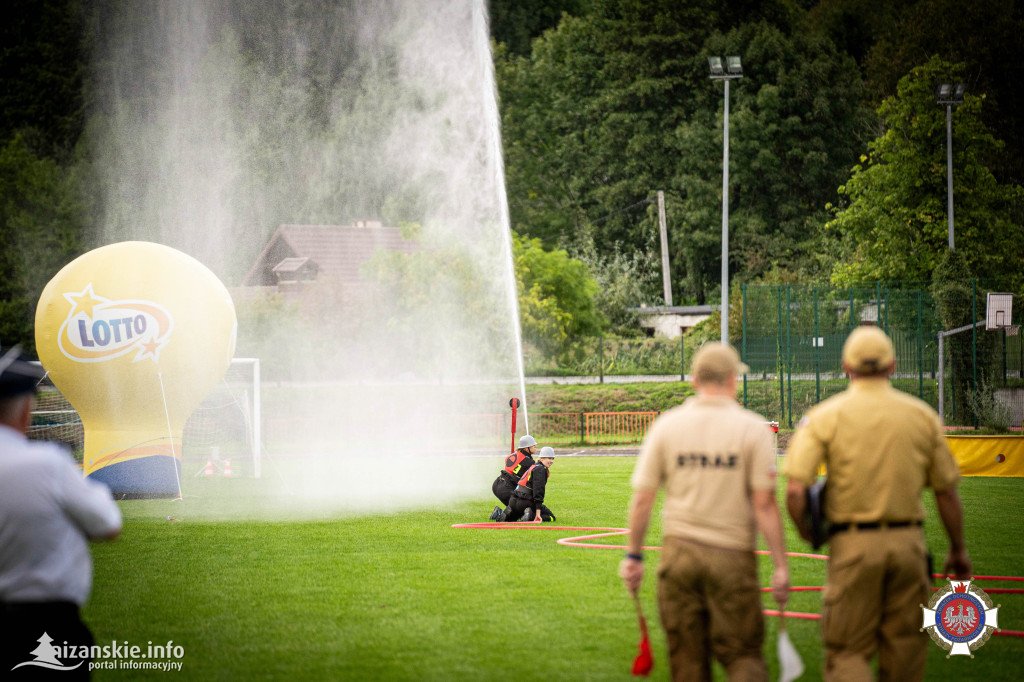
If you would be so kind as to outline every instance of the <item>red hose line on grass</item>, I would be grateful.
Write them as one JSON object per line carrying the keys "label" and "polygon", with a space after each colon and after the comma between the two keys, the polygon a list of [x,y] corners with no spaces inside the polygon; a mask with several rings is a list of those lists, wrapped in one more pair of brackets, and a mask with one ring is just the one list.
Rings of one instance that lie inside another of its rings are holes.
{"label": "red hose line on grass", "polygon": [[[1024,594],[1024,589],[1006,588],[990,588],[984,591],[988,594]],[[791,586],[789,591],[824,591],[824,586]],[[771,592],[771,587],[762,587],[761,592]],[[932,587],[931,591],[936,592],[942,588]]]}
{"label": "red hose line on grass", "polygon": [[[508,529],[529,527],[538,529],[557,530],[604,531],[607,532],[557,539],[557,544],[568,546],[584,547],[604,549],[627,549],[626,545],[615,545],[596,543],[588,543],[582,541],[627,534],[629,529],[606,527],[587,527],[553,526],[534,521],[535,522],[488,522],[453,524],[451,528],[486,529]],[[823,560],[828,559],[827,555],[787,552],[788,556],[800,558],[811,558]],[[643,549],[655,551],[660,550],[661,546],[644,546]],[[767,555],[771,552],[758,549],[757,554]]]}
{"label": "red hose line on grass", "polygon": [[[546,525],[541,522],[488,522],[453,524],[450,528],[481,529],[517,529],[530,528],[548,530],[601,531],[597,533],[558,539],[556,544],[584,548],[611,549],[627,549],[627,546],[585,542],[601,538],[628,534],[629,530],[624,528],[559,526]],[[1024,577],[1016,576],[974,576],[973,580],[1014,581],[1024,581]],[[816,613],[794,612],[787,612],[783,613],[787,617],[809,620],[819,620],[822,616]],[[829,555],[794,552],[786,552],[787,556],[799,558],[810,558],[827,561]],[[1024,589],[1004,588],[992,588],[986,592],[1006,594],[1024,594]],[[789,589],[796,592],[823,591],[823,586],[794,586]],[[1004,636],[1024,637],[1024,631],[998,630],[992,634]],[[772,609],[764,609],[763,614],[767,616],[779,616],[780,611]],[[661,546],[643,546],[644,550],[660,550]],[[770,555],[768,550],[756,550],[755,554]],[[762,587],[761,592],[771,592],[771,587]],[[936,578],[946,578],[940,574],[932,574]]]}
{"label": "red hose line on grass", "polygon": [[[787,611],[783,614],[788,618],[794,618],[808,620],[820,620],[821,616],[822,615],[814,613],[796,612]],[[762,613],[766,616],[776,616],[780,615],[780,611],[773,609],[764,609]]]}

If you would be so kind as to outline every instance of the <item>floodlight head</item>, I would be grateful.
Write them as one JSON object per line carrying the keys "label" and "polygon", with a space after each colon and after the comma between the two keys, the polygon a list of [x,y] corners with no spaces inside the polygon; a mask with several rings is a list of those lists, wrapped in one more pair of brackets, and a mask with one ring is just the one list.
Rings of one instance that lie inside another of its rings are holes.
{"label": "floodlight head", "polygon": [[739,56],[726,56],[726,67],[729,74],[736,76],[742,76],[743,73],[741,64],[741,60]]}
{"label": "floodlight head", "polygon": [[948,83],[940,83],[936,89],[936,102],[945,105],[958,105],[963,103],[966,86],[963,82],[954,84]]}
{"label": "floodlight head", "polygon": [[721,57],[717,56],[708,57],[709,68],[712,77],[720,76],[724,75],[723,61]]}

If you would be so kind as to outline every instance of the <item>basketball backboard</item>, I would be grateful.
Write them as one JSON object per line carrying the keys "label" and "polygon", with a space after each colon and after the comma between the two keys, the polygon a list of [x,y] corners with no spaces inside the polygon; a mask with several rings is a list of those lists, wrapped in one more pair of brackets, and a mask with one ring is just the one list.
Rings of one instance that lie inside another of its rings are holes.
{"label": "basketball backboard", "polygon": [[1013,295],[1009,293],[996,293],[988,292],[986,299],[986,315],[985,326],[986,330],[992,330],[1005,328],[1012,325],[1012,311]]}

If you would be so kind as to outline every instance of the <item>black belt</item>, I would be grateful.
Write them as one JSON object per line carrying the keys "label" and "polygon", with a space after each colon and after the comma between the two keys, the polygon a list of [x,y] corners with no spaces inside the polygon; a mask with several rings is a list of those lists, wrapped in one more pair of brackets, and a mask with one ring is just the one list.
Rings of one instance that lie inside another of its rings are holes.
{"label": "black belt", "polygon": [[875,530],[885,528],[898,528],[915,526],[918,527],[923,526],[922,520],[908,521],[883,521],[860,523],[862,522],[856,522],[834,523],[830,525],[829,534],[833,535],[837,533],[853,529],[856,530]]}

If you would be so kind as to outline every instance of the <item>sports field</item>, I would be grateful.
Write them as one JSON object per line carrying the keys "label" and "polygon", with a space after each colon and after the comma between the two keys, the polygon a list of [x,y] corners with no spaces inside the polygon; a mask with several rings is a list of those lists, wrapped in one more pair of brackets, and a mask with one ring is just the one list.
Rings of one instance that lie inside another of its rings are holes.
{"label": "sports field", "polygon": [[[93,679],[298,680],[627,680],[639,638],[634,609],[616,573],[622,551],[562,546],[556,539],[586,533],[540,528],[489,530],[451,528],[452,524],[485,521],[493,505],[489,490],[481,490],[478,501],[424,511],[286,522],[204,520],[203,505],[232,501],[260,505],[259,480],[212,478],[190,481],[187,500],[120,502],[125,518],[125,531],[117,542],[95,546],[95,588],[85,614],[99,644],[119,643],[181,646],[181,671],[97,670]],[[1018,479],[971,479],[962,482],[969,549],[978,575],[1024,576],[1024,484]],[[548,500],[560,526],[624,527],[633,457],[559,457],[549,485]],[[929,643],[928,680],[1021,679],[1024,638],[994,636],[974,656],[945,659],[945,652]],[[803,679],[820,679],[821,647],[817,621],[789,619],[788,630],[808,669]],[[642,597],[650,621],[655,664],[652,680],[669,678],[663,635],[656,621],[652,551]],[[991,594],[1003,629],[1024,630],[1024,594]],[[792,559],[793,585],[822,585],[825,563],[811,559]],[[813,613],[820,609],[820,592],[794,592],[787,610]],[[931,503],[927,534],[933,553],[944,556],[947,544]],[[778,677],[775,650],[776,619],[769,619],[765,649],[772,678]],[[792,551],[809,551],[787,524],[787,544]],[[1020,582],[983,582],[982,589],[1024,587]],[[653,523],[647,544],[658,544],[660,522]],[[770,560],[761,557],[762,584],[767,584]],[[620,537],[597,541],[622,545]]]}

